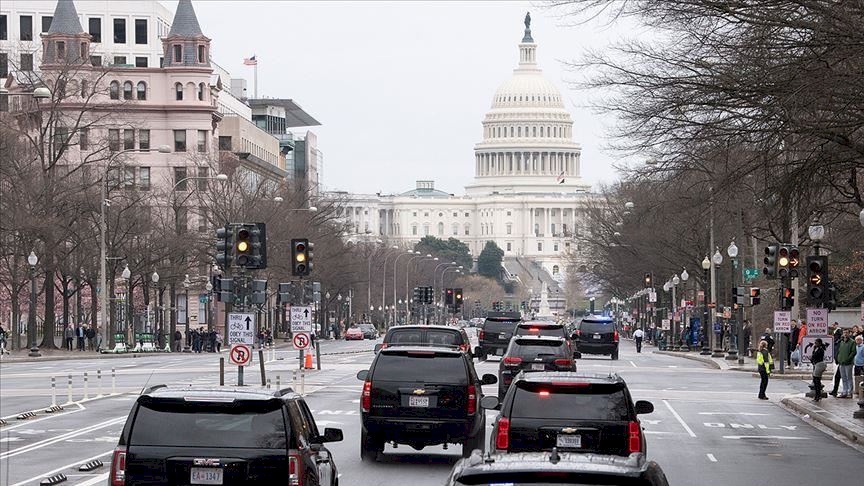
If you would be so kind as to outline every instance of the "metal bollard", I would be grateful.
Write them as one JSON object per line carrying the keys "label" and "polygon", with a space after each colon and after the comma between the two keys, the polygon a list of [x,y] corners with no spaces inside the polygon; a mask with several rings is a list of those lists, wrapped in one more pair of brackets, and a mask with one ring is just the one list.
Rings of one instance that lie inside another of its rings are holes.
{"label": "metal bollard", "polygon": [[97,390],[98,392],[97,397],[101,397],[103,395],[102,390],[102,385],[101,378],[102,380],[101,373],[101,369],[97,369]]}
{"label": "metal bollard", "polygon": [[276,388],[277,390],[281,389],[281,386],[280,375],[276,375]]}
{"label": "metal bollard", "polygon": [[68,377],[67,387],[68,393],[68,402],[66,403],[71,403],[73,402],[72,397],[72,377],[71,373]]}
{"label": "metal bollard", "polygon": [[300,372],[300,395],[303,396],[305,395],[305,369],[301,369]]}
{"label": "metal bollard", "polygon": [[116,392],[116,377],[115,368],[112,368],[111,372],[112,376],[112,387],[111,391],[112,395],[117,393]]}
{"label": "metal bollard", "polygon": [[57,405],[56,400],[56,381],[54,376],[52,376],[51,379],[51,385],[52,401],[51,406],[54,407]]}
{"label": "metal bollard", "polygon": [[88,373],[84,372],[83,376],[84,384],[84,396],[83,400],[87,400],[89,399],[88,380]]}
{"label": "metal bollard", "polygon": [[296,391],[297,389],[297,371],[295,370],[293,371],[292,372],[292,386],[291,384],[292,389]]}

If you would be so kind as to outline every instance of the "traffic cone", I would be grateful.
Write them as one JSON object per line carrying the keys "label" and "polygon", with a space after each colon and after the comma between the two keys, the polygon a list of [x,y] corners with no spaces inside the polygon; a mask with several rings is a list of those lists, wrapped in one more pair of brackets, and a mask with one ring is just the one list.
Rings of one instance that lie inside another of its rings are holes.
{"label": "traffic cone", "polygon": [[313,364],[312,353],[307,352],[306,354],[305,352],[304,368],[307,369],[313,369]]}

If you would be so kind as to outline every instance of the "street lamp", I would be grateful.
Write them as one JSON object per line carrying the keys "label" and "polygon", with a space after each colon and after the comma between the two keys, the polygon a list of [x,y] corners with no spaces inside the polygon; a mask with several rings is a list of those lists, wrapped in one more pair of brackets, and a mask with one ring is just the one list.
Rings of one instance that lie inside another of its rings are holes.
{"label": "street lamp", "polygon": [[[127,342],[134,342],[128,339],[128,334],[131,320],[130,317],[130,312],[132,308],[131,301],[132,297],[131,280],[131,272],[127,263],[124,267],[124,269],[121,274],[121,278],[125,280],[126,286],[126,308],[124,314],[126,315],[124,332],[127,336]],[[131,336],[134,338],[134,331]]]}
{"label": "street lamp", "polygon": [[[737,333],[730,335],[730,340],[729,350],[726,357],[727,360],[737,360],[739,364],[743,364],[743,352],[739,352],[738,346],[743,342],[743,304],[739,304],[736,313],[736,323]],[[736,288],[739,284],[738,265],[738,258],[739,250],[733,239],[727,249],[727,254],[731,259],[733,268],[732,281]]]}
{"label": "street lamp", "polygon": [[36,340],[37,329],[36,324],[36,309],[37,305],[36,300],[36,266],[38,262],[38,258],[34,251],[31,251],[27,258],[30,269],[31,289],[30,304],[28,316],[28,331],[30,343],[30,350],[28,356],[33,357],[40,357],[41,354],[37,345]]}
{"label": "street lamp", "polygon": [[[716,279],[717,271],[724,260],[720,252],[719,247],[715,247],[715,252],[712,257],[712,262],[714,265],[714,275],[712,276],[712,296],[716,296],[716,292],[713,289],[716,289]],[[717,334],[712,332],[712,338],[714,343],[713,348],[712,357],[723,357],[722,345]],[[716,309],[717,302],[716,299],[713,303]]]}
{"label": "street lamp", "polygon": [[[825,233],[824,226],[817,222],[808,227],[808,233],[810,238],[814,243],[814,251],[816,256],[819,256],[820,248],[820,244],[823,238]],[[862,210],[862,216],[864,216],[864,210]],[[864,220],[862,220],[862,224],[864,224]]]}
{"label": "street lamp", "polygon": [[711,266],[711,262],[706,254],[701,264],[703,271],[703,309],[702,326],[703,330],[701,355],[710,355],[711,351],[709,341],[710,332],[709,323],[708,296],[708,289],[709,273]]}
{"label": "street lamp", "polygon": [[[191,282],[188,274],[185,274],[184,281],[183,279],[182,285],[184,289],[184,301],[185,315],[184,322],[187,335],[190,332],[189,307],[189,287],[191,286]],[[184,352],[189,352],[190,350],[188,344],[184,348]]]}
{"label": "street lamp", "polygon": [[[398,267],[398,261],[400,257],[408,255],[412,255],[419,254],[419,251],[409,251],[406,253],[401,253],[395,257],[394,262],[393,281],[394,297],[394,301],[396,298],[397,275]],[[408,297],[407,291],[408,284],[406,280],[406,300]],[[397,248],[394,244],[394,248]],[[407,314],[407,308],[406,311]]]}

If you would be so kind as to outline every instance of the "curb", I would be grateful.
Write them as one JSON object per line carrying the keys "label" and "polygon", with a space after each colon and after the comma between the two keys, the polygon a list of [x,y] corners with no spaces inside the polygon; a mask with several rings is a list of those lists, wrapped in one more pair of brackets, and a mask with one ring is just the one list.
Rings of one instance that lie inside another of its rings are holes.
{"label": "curb", "polygon": [[[799,402],[799,397],[793,396],[781,399],[780,403],[785,407],[797,413],[809,415],[811,419],[829,428],[835,433],[844,437],[856,444],[864,444],[864,433],[853,430],[847,425],[855,423],[845,420],[833,413],[815,405]],[[844,420],[849,424],[843,424]],[[826,413],[818,413],[822,411]]]}
{"label": "curb", "polygon": [[653,353],[658,354],[670,356],[678,357],[691,360],[700,362],[708,365],[716,369],[722,369],[722,367],[711,358],[705,358],[700,355],[698,356],[690,355],[685,353],[655,350]]}

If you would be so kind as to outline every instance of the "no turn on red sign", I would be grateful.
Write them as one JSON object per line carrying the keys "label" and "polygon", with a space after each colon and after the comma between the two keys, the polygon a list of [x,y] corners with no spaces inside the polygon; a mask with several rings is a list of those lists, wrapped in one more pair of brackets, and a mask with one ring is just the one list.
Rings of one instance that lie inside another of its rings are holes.
{"label": "no turn on red sign", "polygon": [[231,346],[229,354],[229,359],[232,364],[239,366],[248,366],[251,362],[252,354],[249,346],[244,344],[235,344]]}
{"label": "no turn on red sign", "polygon": [[294,334],[292,339],[292,343],[295,349],[302,350],[309,349],[311,343],[310,334],[305,332],[299,332]]}

